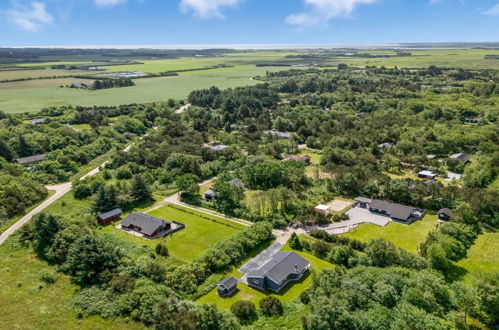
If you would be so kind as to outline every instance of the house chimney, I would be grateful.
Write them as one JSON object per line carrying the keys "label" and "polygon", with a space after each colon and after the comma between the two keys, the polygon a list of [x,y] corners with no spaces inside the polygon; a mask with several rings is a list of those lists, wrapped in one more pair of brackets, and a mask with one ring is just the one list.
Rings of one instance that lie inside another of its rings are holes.
{"label": "house chimney", "polygon": [[298,266],[299,265],[295,264],[295,272],[298,273],[299,271],[298,270]]}

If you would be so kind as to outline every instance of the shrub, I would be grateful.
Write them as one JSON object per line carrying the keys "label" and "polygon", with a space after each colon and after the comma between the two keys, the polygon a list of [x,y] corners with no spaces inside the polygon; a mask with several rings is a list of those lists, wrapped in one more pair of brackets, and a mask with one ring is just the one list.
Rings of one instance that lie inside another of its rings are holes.
{"label": "shrub", "polygon": [[167,247],[164,245],[160,243],[158,243],[155,248],[155,251],[157,255],[164,256],[166,257],[169,256],[169,252]]}
{"label": "shrub", "polygon": [[46,272],[41,276],[41,280],[46,283],[48,284],[52,284],[56,282],[56,277],[54,273],[52,272]]}
{"label": "shrub", "polygon": [[268,296],[261,300],[259,304],[260,308],[260,309],[264,315],[270,316],[275,315],[282,315],[283,311],[283,306],[280,300],[277,298],[273,296]]}
{"label": "shrub", "polygon": [[256,315],[256,309],[254,304],[250,301],[238,300],[240,301],[235,302],[230,308],[231,312],[238,318],[241,320],[248,321],[253,319]]}

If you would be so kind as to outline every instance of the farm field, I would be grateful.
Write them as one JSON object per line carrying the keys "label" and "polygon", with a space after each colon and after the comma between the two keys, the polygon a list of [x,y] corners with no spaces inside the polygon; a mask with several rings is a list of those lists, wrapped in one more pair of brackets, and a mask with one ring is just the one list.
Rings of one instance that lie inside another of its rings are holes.
{"label": "farm field", "polygon": [[256,67],[247,67],[220,69],[186,73],[176,76],[141,79],[135,80],[136,86],[98,90],[94,91],[55,87],[47,88],[35,88],[0,90],[0,109],[13,113],[37,111],[45,107],[71,105],[91,106],[96,105],[105,106],[135,103],[142,103],[166,101],[170,98],[185,99],[192,90],[207,88],[211,86],[216,86],[222,89],[230,87],[253,85],[259,82],[250,78],[259,75],[264,75],[266,71],[271,70],[278,71],[284,68]]}
{"label": "farm field", "polygon": [[57,272],[55,284],[42,283],[41,276],[47,273],[55,273],[55,268],[35,257],[34,253],[27,249],[15,249],[6,245],[0,246],[0,306],[0,329],[53,329],[55,324],[61,329],[146,329],[143,325],[130,321],[122,319],[104,320],[100,317],[91,317],[79,319],[73,307],[74,292],[78,287],[71,283],[69,277]]}
{"label": "farm field", "polygon": [[472,247],[468,251],[467,258],[461,260],[456,264],[461,267],[462,267],[468,271],[467,277],[473,276],[474,273],[481,272],[488,273],[495,272],[495,273],[499,272],[499,232],[493,233],[486,233],[479,236]]}
{"label": "farm field", "polygon": [[[277,297],[284,303],[288,303],[297,299],[302,291],[306,290],[312,283],[312,276],[310,272],[299,281],[289,283],[281,292],[277,293],[265,292],[254,289],[243,283],[239,283],[238,286],[239,291],[230,297],[226,298],[222,298],[218,296],[215,289],[210,292],[196,301],[200,303],[214,303],[218,306],[225,309],[229,309],[232,304],[239,300],[250,300],[258,306],[258,302],[262,299],[271,294]],[[298,251],[291,249],[288,244],[282,248],[281,251],[293,251],[305,258],[310,262],[312,266],[311,269],[319,274],[324,269],[333,266],[328,262],[320,259],[306,252]],[[238,277],[243,276],[237,270],[223,276],[231,276]]]}
{"label": "farm field", "polygon": [[27,89],[39,89],[56,88],[61,89],[61,86],[65,87],[66,86],[76,82],[86,82],[88,83],[92,81],[90,80],[74,78],[59,78],[57,79],[41,79],[20,81],[0,83],[0,91],[7,90],[12,91],[10,90]]}
{"label": "farm field", "polygon": [[408,225],[391,222],[385,227],[381,227],[373,224],[367,223],[362,224],[344,236],[366,242],[372,239],[383,238],[391,242],[397,246],[413,253],[417,253],[418,244],[425,239],[428,233],[433,229],[434,229],[437,221],[437,216],[428,214],[421,220]]}
{"label": "farm field", "polygon": [[4,70],[0,71],[0,81],[5,80],[19,79],[30,78],[51,77],[56,76],[67,76],[74,75],[89,74],[88,71],[71,70],[49,69],[34,69],[32,70],[16,70],[6,71]]}

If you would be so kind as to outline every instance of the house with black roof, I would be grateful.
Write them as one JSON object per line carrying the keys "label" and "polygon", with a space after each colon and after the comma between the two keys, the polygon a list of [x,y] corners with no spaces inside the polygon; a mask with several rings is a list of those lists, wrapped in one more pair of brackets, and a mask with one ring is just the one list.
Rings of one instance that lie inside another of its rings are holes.
{"label": "house with black roof", "polygon": [[425,210],[395,203],[390,202],[377,199],[371,199],[363,197],[358,197],[354,199],[356,200],[358,206],[364,208],[368,208],[370,212],[371,212],[387,216],[394,220],[401,221],[405,223],[410,223],[415,220],[419,220],[425,215]]}
{"label": "house with black roof", "polygon": [[449,220],[454,216],[454,212],[451,209],[447,208],[443,208],[438,211],[438,218],[441,220],[445,220],[445,221]]}
{"label": "house with black roof", "polygon": [[38,155],[37,155],[26,157],[16,159],[16,161],[18,164],[25,165],[29,165],[40,162],[44,160],[45,160],[46,156],[45,154],[40,154]]}
{"label": "house with black roof", "polygon": [[467,163],[469,162],[471,156],[469,154],[463,153],[457,153],[450,156],[451,159],[455,159],[459,161],[461,161],[466,164]]}
{"label": "house with black roof", "polygon": [[97,216],[97,219],[101,225],[106,225],[112,222],[120,217],[122,213],[122,210],[118,208],[104,213]]}
{"label": "house with black roof", "polygon": [[238,280],[231,276],[226,278],[217,284],[217,294],[221,297],[228,297],[232,295],[237,289]]}
{"label": "house with black roof", "polygon": [[247,282],[249,286],[262,290],[270,290],[276,292],[278,292],[286,286],[289,282],[300,280],[304,275],[311,265],[309,261],[294,252],[277,252],[270,260],[257,270],[248,273],[247,278]]}
{"label": "house with black roof", "polygon": [[133,212],[124,219],[121,224],[121,228],[123,229],[137,232],[148,238],[154,238],[159,236],[163,236],[169,233],[172,229],[172,223],[143,213]]}

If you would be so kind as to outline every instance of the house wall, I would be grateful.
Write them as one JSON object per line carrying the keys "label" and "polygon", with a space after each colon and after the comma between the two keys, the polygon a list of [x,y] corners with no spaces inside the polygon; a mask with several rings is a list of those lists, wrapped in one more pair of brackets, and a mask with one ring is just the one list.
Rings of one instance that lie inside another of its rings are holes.
{"label": "house wall", "polygon": [[[265,279],[260,277],[248,277],[247,280],[249,286],[255,287],[259,289],[265,289]],[[254,282],[257,281],[258,281],[258,283]]]}

